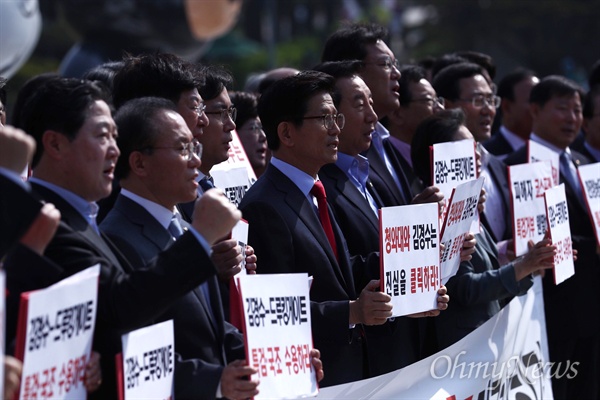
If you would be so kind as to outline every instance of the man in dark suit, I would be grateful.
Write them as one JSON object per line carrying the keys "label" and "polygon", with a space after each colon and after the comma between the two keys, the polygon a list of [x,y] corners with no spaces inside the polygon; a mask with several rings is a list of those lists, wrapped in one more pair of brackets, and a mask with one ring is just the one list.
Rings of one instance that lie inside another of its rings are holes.
{"label": "man in dark suit", "polygon": [[[600,313],[587,311],[600,305],[596,291],[600,276],[600,262],[592,224],[582,200],[582,192],[576,177],[576,167],[589,162],[584,156],[568,148],[579,133],[583,119],[581,101],[584,92],[577,84],[561,76],[549,76],[542,79],[532,90],[530,100],[533,119],[533,132],[530,139],[559,154],[561,159],[560,180],[565,186],[573,248],[578,251],[575,263],[575,275],[558,285],[554,285],[553,274],[547,273],[543,281],[545,310],[550,356],[555,365],[552,370],[554,396],[559,399],[596,398],[600,397],[600,389],[597,378],[600,374]],[[528,162],[527,148],[525,147],[506,157],[506,164],[513,165]],[[572,364],[577,361],[577,375],[568,377],[556,373],[560,368],[564,368],[567,362]]]}
{"label": "man in dark suit", "polygon": [[501,124],[498,131],[489,139],[483,142],[484,147],[492,154],[502,160],[509,154],[517,150],[524,145],[525,145],[531,132],[531,117],[529,103],[529,98],[531,90],[539,81],[534,72],[521,68],[510,73],[503,77],[498,86],[498,95],[501,99],[500,109],[501,113]]}
{"label": "man in dark suit", "polygon": [[[340,113],[344,114],[346,121],[339,136],[338,157],[336,163],[324,165],[318,173],[326,190],[328,202],[343,233],[346,238],[350,254],[367,256],[371,253],[379,251],[379,226],[377,194],[372,188],[368,179],[369,162],[361,153],[370,147],[372,133],[378,119],[372,107],[371,92],[358,74],[360,62],[347,61],[345,62],[330,62],[321,64],[314,69],[327,73],[335,78],[334,105]],[[374,376],[393,371],[417,361],[420,346],[418,335],[418,320],[401,317],[390,321],[380,326],[365,326],[369,344],[368,358],[370,375]],[[357,291],[369,282],[361,281],[357,278],[355,285]],[[445,296],[445,288],[439,293]]]}
{"label": "man in dark suit", "polygon": [[[475,140],[480,143],[490,138],[491,125],[500,102],[499,96],[495,96],[482,68],[478,65],[470,63],[457,63],[445,67],[435,76],[433,86],[439,96],[444,97],[446,109],[461,108],[465,114],[465,125],[472,134]],[[479,145],[482,165],[480,174],[485,177],[484,186],[487,196],[485,211],[481,215],[481,221],[497,243],[512,238],[512,224],[510,224],[510,205],[508,195],[508,186],[505,164]],[[505,255],[506,241],[501,247],[501,252]]]}
{"label": "man in dark suit", "polygon": [[444,109],[444,99],[439,97],[427,79],[425,70],[421,67],[413,65],[401,67],[401,74],[399,81],[400,106],[387,116],[387,127],[390,133],[388,144],[389,153],[394,155],[400,164],[409,182],[412,195],[416,195],[424,189],[423,183],[413,171],[410,150],[412,141],[417,127],[423,119]]}
{"label": "man in dark suit", "polygon": [[596,87],[595,89],[589,91],[585,97],[583,107],[583,123],[582,128],[585,134],[585,140],[578,147],[572,146],[573,149],[580,152],[592,162],[600,162],[600,87]]}
{"label": "man in dark suit", "polygon": [[[394,54],[384,41],[387,37],[387,30],[381,26],[375,25],[354,24],[334,32],[328,39],[322,54],[321,61],[325,62],[329,61],[360,60],[364,65],[359,74],[371,91],[373,99],[373,107],[380,121],[399,107],[398,81],[400,77],[399,66]],[[388,152],[385,148],[385,143],[389,140],[390,132],[378,121],[372,136],[372,144],[364,154],[370,162],[369,177],[380,196],[385,206],[393,206],[409,204],[413,198],[408,180],[397,161]]]}
{"label": "man in dark suit", "polygon": [[215,195],[198,202],[193,227],[167,250],[163,252],[145,269],[135,270],[109,240],[97,231],[93,215],[97,209],[95,202],[110,193],[115,165],[119,152],[116,142],[116,127],[102,92],[95,84],[74,79],[56,78],[45,83],[32,98],[23,112],[25,128],[36,140],[38,150],[34,156],[32,186],[36,193],[46,200],[52,202],[60,210],[62,219],[54,238],[46,249],[45,256],[55,263],[56,269],[40,269],[26,263],[7,271],[7,285],[9,292],[8,317],[16,320],[20,292],[41,288],[97,263],[101,265],[95,338],[95,347],[102,355],[102,366],[104,383],[96,394],[100,398],[114,398],[116,391],[113,355],[120,351],[120,336],[124,331],[137,328],[150,322],[176,300],[216,273],[208,255],[208,247],[219,237],[225,235],[241,216],[222,196]]}
{"label": "man in dark suit", "polygon": [[366,355],[367,346],[363,325],[383,324],[391,314],[390,296],[377,291],[379,280],[370,281],[357,297],[355,287],[355,276],[378,276],[379,257],[370,257],[370,265],[361,257],[349,257],[345,239],[331,211],[327,206],[321,183],[317,181],[317,173],[322,166],[336,161],[339,129],[344,120],[335,108],[331,95],[334,83],[333,78],[323,73],[311,71],[282,79],[274,83],[262,96],[259,102],[259,113],[273,157],[266,171],[248,191],[239,206],[249,223],[249,240],[261,261],[259,273],[293,273],[304,272],[313,277],[310,293],[311,303],[312,331],[315,347],[321,349],[323,362],[328,369],[322,387],[362,379],[369,376]]}
{"label": "man in dark suit", "polygon": [[[122,188],[113,208],[100,227],[127,257],[135,269],[142,268],[157,255],[172,244],[184,231],[173,231],[178,224],[184,229],[189,229],[189,225],[175,212],[177,203],[190,201],[196,198],[198,168],[200,164],[201,146],[193,137],[183,119],[176,111],[173,103],[165,99],[144,97],[132,100],[121,107],[115,117],[119,132],[118,143],[122,153],[116,172]],[[176,397],[213,399],[222,397],[233,398],[247,398],[256,395],[258,382],[246,379],[256,370],[238,361],[245,358],[242,334],[224,320],[217,280],[214,276],[176,301],[167,311],[157,318],[161,321],[173,319],[176,351],[184,361],[176,363],[175,378],[175,393]]]}

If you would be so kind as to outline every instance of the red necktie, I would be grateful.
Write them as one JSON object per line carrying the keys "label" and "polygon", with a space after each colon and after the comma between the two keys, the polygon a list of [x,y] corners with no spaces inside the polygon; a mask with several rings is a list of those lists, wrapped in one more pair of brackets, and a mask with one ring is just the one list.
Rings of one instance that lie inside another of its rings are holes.
{"label": "red necktie", "polygon": [[317,199],[319,214],[319,219],[327,237],[335,256],[338,260],[337,248],[335,239],[330,218],[327,205],[325,189],[320,181],[316,181],[313,187],[310,192]]}

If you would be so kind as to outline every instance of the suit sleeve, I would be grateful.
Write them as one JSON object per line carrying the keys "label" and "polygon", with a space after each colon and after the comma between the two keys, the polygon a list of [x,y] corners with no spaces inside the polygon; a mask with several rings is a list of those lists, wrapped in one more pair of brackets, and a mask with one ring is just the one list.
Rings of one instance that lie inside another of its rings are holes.
{"label": "suit sleeve", "polygon": [[180,355],[176,353],[174,380],[174,390],[175,398],[180,399],[199,399],[214,400],[216,397],[217,389],[220,382],[224,367],[220,365],[207,363],[199,359],[182,359]]}
{"label": "suit sleeve", "polygon": [[[285,221],[274,207],[262,202],[255,202],[242,208],[244,217],[249,223],[249,234],[248,243],[253,247],[258,258],[257,273],[295,273],[300,271],[295,268],[297,259],[303,259],[304,255],[296,254],[293,241],[293,235]],[[311,293],[311,313],[313,332],[318,330],[320,336],[333,340],[347,337],[349,325],[349,300],[327,301],[317,302],[312,300]],[[305,262],[310,262],[308,255]]]}

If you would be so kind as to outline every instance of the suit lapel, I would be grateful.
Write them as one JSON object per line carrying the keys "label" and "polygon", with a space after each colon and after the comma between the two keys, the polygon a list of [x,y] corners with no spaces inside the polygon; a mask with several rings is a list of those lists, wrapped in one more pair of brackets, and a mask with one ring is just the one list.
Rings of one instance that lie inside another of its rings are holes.
{"label": "suit lapel", "polygon": [[397,205],[406,204],[399,189],[393,180],[393,178],[388,170],[384,160],[372,145],[364,154],[367,158],[369,162],[370,172],[377,176],[384,184],[387,190],[393,197]]}
{"label": "suit lapel", "polygon": [[[284,193],[285,201],[289,206],[298,216],[319,243],[321,247],[325,252],[338,278],[347,289],[349,287],[346,281],[324,231],[322,227],[314,206],[300,191],[296,185],[291,180],[275,167],[270,166],[267,170],[270,175],[274,175],[271,181],[278,190]],[[340,257],[344,257],[342,244],[339,234],[335,236]],[[329,213],[332,220],[332,226],[339,228],[332,217],[333,213],[329,207]],[[334,235],[336,230],[334,227]]]}

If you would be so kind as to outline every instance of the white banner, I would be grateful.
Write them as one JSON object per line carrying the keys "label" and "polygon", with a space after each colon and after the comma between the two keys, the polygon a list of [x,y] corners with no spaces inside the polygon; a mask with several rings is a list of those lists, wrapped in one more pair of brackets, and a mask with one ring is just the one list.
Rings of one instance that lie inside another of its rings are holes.
{"label": "white banner", "polygon": [[172,399],[174,386],[174,366],[175,356],[173,319],[136,330],[122,336],[122,370],[123,376],[124,396],[125,400],[138,399]]}
{"label": "white banner", "polygon": [[569,221],[569,216],[564,183],[547,190],[544,194],[547,220],[549,228],[551,241],[553,245],[557,246],[557,253],[554,258],[554,280],[557,285],[575,274],[573,257],[572,242]]}
{"label": "white banner", "polygon": [[24,360],[19,399],[86,399],[86,391],[84,384],[85,370],[91,351],[97,305],[98,278],[101,266],[96,265],[78,273],[48,288],[22,294],[16,353]]}
{"label": "white banner", "polygon": [[595,230],[598,246],[600,246],[600,162],[597,163],[579,166],[578,171],[579,177],[590,217]]}
{"label": "white banner", "polygon": [[528,252],[528,241],[532,240],[536,243],[543,239],[547,229],[546,210],[543,197],[546,190],[552,187],[552,167],[549,161],[508,166],[509,189],[511,197],[511,205],[515,252],[516,256],[521,256]]}
{"label": "white banner", "polygon": [[313,396],[318,392],[315,372],[312,366],[309,353],[312,348],[311,318],[308,277],[305,272],[295,274],[273,274],[241,276],[237,278],[241,297],[245,324],[246,352],[248,364],[258,370],[257,377],[260,381],[259,394],[255,399],[285,399]]}
{"label": "white banner", "polygon": [[438,203],[390,207],[384,207],[379,210],[380,222],[381,285],[380,290],[392,297],[393,316],[401,316],[431,310],[437,308],[437,291],[441,285],[440,266],[438,215]]}
{"label": "white banner", "polygon": [[[509,399],[553,399],[550,378],[547,343],[541,280],[537,277],[533,286],[526,295],[515,298],[495,316],[460,341],[436,354],[400,370],[369,379],[321,389],[317,399],[422,399],[443,400],[488,399],[500,400]],[[567,365],[559,365],[558,370],[571,378],[578,373],[578,362]]]}

